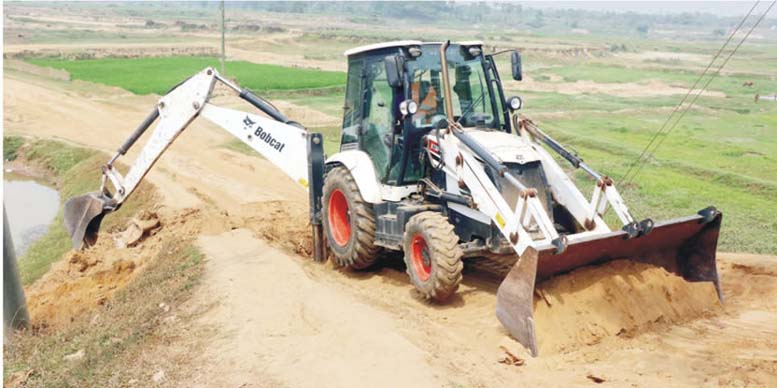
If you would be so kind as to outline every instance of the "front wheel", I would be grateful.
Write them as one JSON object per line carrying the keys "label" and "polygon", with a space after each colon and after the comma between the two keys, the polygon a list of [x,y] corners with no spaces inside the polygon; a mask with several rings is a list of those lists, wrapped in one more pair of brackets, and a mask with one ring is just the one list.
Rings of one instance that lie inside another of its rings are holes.
{"label": "front wheel", "polygon": [[354,180],[349,171],[343,167],[335,167],[325,176],[322,215],[324,227],[330,249],[337,264],[359,270],[369,268],[375,261],[380,248],[375,245],[375,219],[371,204],[364,201]]}
{"label": "front wheel", "polygon": [[447,218],[438,212],[425,211],[414,215],[407,223],[404,235],[404,259],[411,281],[419,292],[426,298],[438,302],[444,302],[454,294],[458,288],[462,278],[463,265],[462,260],[463,253],[458,244],[459,239]]}

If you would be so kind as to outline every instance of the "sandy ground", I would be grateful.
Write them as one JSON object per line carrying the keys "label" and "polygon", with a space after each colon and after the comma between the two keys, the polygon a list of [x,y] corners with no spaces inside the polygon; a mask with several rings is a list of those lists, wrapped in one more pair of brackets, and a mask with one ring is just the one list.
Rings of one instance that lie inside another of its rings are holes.
{"label": "sandy ground", "polygon": [[[545,285],[551,306],[536,305],[539,332],[563,333],[559,338],[540,337],[542,356],[533,360],[500,326],[494,314],[497,281],[470,268],[457,296],[446,306],[423,303],[415,294],[400,264],[388,258],[374,271],[355,273],[313,263],[307,256],[306,194],[263,159],[236,153],[220,147],[229,137],[201,120],[190,127],[147,176],[161,193],[163,220],[192,208],[205,212],[197,241],[207,257],[205,279],[187,308],[213,305],[190,325],[212,335],[188,339],[199,350],[188,365],[177,365],[179,380],[168,379],[167,385],[255,387],[278,386],[441,386],[462,387],[591,385],[599,378],[614,386],[763,386],[777,385],[777,257],[719,254],[719,264],[726,301],[723,307],[708,299],[709,290],[685,287],[655,268],[627,267],[608,283],[595,282],[572,294],[563,287],[570,280],[558,279],[559,285]],[[7,72],[4,81],[5,133],[60,139],[111,152],[145,115],[155,98],[134,96],[116,89],[18,71]],[[665,293],[624,286],[631,277],[653,279],[678,299],[674,305],[654,298]],[[503,347],[526,361],[521,367],[498,362],[505,354]],[[635,311],[636,317],[611,317],[606,311]],[[608,267],[585,275],[589,278],[607,275]],[[597,308],[579,308],[581,299]],[[677,311],[671,306],[683,306],[695,311]],[[607,297],[613,293],[624,306]],[[598,328],[581,325],[599,321]],[[170,348],[188,349],[185,343]]]}

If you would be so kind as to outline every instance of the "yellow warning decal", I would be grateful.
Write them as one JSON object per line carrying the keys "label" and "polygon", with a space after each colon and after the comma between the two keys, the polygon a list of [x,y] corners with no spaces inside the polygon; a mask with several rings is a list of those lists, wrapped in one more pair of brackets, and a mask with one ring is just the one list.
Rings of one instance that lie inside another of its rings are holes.
{"label": "yellow warning decal", "polygon": [[298,181],[298,183],[302,185],[302,186],[306,188],[308,187],[308,183],[306,179],[300,178]]}
{"label": "yellow warning decal", "polygon": [[500,227],[500,228],[504,228],[505,224],[505,221],[501,214],[497,212],[495,216],[495,218]]}

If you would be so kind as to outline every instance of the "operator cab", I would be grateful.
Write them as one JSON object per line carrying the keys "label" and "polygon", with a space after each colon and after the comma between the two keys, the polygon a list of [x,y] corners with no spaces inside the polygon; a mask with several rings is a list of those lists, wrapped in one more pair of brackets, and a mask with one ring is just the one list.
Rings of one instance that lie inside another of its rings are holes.
{"label": "operator cab", "polygon": [[[413,185],[424,176],[424,167],[420,158],[422,137],[442,125],[447,126],[440,56],[441,42],[397,41],[365,46],[349,50],[345,54],[348,58],[348,72],[341,142],[341,151],[357,149],[365,152],[371,157],[379,183],[395,186]],[[493,57],[482,53],[482,42],[451,43],[446,52],[453,110],[453,118],[463,126],[488,130],[511,131],[508,109]]]}

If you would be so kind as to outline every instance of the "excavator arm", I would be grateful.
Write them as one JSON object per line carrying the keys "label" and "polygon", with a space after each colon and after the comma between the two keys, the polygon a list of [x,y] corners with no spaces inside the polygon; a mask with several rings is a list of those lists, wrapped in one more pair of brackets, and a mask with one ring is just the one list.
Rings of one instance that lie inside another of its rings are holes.
{"label": "excavator arm", "polygon": [[[198,117],[202,116],[224,129],[263,156],[300,185],[309,190],[311,199],[311,222],[314,234],[314,255],[317,261],[325,260],[320,211],[320,199],[323,182],[324,157],[322,136],[317,133],[310,133],[303,127],[287,118],[271,105],[249,91],[241,88],[222,77],[213,68],[207,68],[183,82],[161,98],[151,112],[127,139],[102,169],[102,183],[99,191],[72,198],[64,204],[64,222],[71,236],[74,249],[80,249],[95,243],[102,218],[107,214],[118,209],[131,195],[159,158],[186,128]],[[221,107],[209,103],[213,89],[218,81],[236,92],[243,99],[270,117]],[[158,119],[157,124],[140,153],[125,175],[119,172],[115,164]],[[109,182],[113,190],[108,189]]]}

